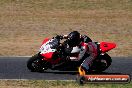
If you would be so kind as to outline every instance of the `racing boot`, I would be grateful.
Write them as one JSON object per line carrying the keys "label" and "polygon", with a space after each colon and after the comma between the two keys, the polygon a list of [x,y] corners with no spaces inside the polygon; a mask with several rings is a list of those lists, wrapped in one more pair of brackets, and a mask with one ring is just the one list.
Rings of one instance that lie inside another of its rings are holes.
{"label": "racing boot", "polygon": [[86,71],[87,72],[85,68],[81,66],[80,66],[78,70],[79,71],[79,75],[82,76],[86,75]]}

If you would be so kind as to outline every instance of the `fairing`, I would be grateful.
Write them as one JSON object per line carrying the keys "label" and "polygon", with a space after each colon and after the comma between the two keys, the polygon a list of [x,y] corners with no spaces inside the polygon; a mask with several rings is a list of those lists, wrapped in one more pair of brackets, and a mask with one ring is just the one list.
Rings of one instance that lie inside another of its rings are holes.
{"label": "fairing", "polygon": [[42,45],[48,41],[49,41],[49,38],[45,38],[42,43]]}
{"label": "fairing", "polygon": [[42,56],[45,57],[42,59],[48,61],[53,64],[54,64],[58,62],[60,60],[58,58],[54,60],[53,60],[55,52],[56,54],[56,49],[59,45],[59,44],[58,40],[53,38],[54,39],[50,39],[46,38],[46,40],[45,38],[41,46],[39,51]]}
{"label": "fairing", "polygon": [[116,47],[116,44],[114,43],[105,42],[101,42],[100,44],[100,48],[102,52],[103,53],[107,52],[112,49]]}

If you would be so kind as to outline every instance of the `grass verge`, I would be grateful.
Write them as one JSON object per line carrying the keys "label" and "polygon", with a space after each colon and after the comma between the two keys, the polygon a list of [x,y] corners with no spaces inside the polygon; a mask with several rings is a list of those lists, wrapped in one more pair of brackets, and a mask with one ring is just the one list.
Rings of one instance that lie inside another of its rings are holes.
{"label": "grass verge", "polygon": [[1,80],[0,83],[0,88],[81,88],[79,87],[84,88],[131,88],[132,86],[132,82],[127,84],[104,84],[106,83],[98,84],[88,84],[80,85],[78,84],[74,81],[53,81],[37,80]]}

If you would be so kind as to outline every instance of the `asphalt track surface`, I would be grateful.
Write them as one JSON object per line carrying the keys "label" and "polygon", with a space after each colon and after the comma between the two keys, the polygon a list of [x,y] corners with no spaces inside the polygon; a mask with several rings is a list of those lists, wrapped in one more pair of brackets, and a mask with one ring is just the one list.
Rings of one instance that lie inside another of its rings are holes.
{"label": "asphalt track surface", "polygon": [[[21,79],[38,80],[75,80],[76,78],[76,76],[77,72],[71,72],[73,71],[66,72],[62,72],[55,70],[56,71],[49,70],[43,73],[35,72],[31,72],[27,69],[26,64],[26,63],[29,58],[30,57],[0,57],[0,79]],[[129,74],[132,78],[132,57],[112,57],[113,62],[112,63],[110,67],[101,74]]]}

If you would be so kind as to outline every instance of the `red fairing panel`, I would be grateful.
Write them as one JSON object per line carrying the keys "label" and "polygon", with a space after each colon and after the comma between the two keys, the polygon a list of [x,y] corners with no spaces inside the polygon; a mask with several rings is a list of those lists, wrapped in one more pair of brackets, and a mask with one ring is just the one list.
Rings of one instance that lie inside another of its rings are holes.
{"label": "red fairing panel", "polygon": [[49,42],[49,38],[45,38],[42,43],[43,44],[47,42],[48,40]]}
{"label": "red fairing panel", "polygon": [[107,52],[112,49],[116,47],[116,44],[114,43],[102,42],[100,44],[100,48],[103,53]]}
{"label": "red fairing panel", "polygon": [[83,42],[82,41],[81,46],[84,46],[86,50],[87,48],[88,50],[88,44]]}
{"label": "red fairing panel", "polygon": [[46,58],[43,59],[48,60],[52,59],[52,57],[54,52],[48,52],[50,53],[40,54]]}
{"label": "red fairing panel", "polygon": [[52,64],[57,64],[61,59],[62,58],[58,58],[54,60],[53,61],[53,56],[54,52],[48,52],[50,53],[40,54],[45,57],[43,59],[51,63]]}

